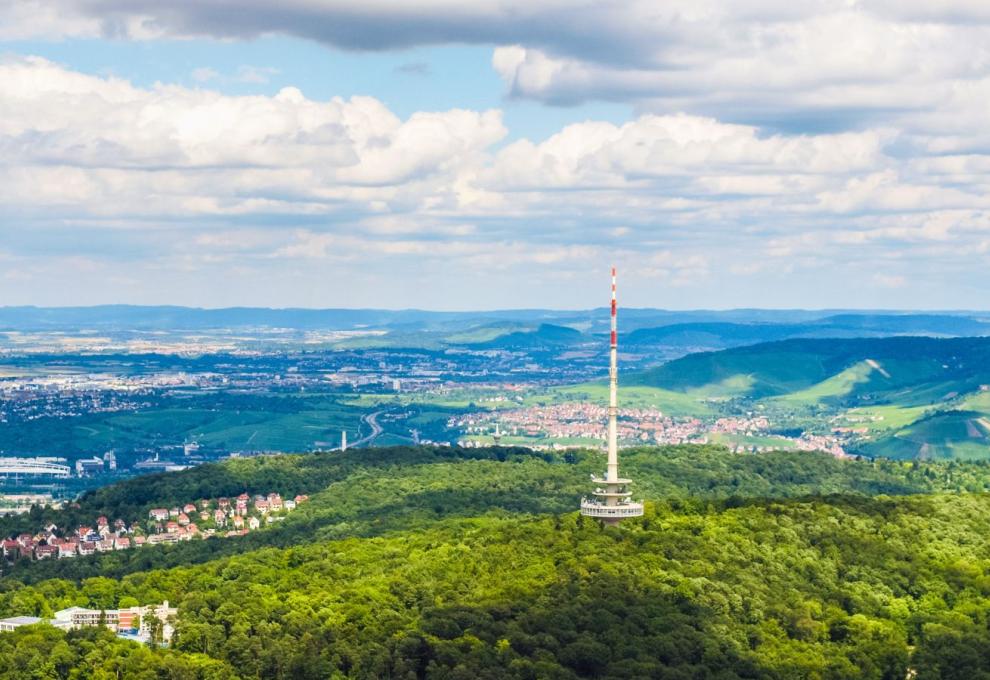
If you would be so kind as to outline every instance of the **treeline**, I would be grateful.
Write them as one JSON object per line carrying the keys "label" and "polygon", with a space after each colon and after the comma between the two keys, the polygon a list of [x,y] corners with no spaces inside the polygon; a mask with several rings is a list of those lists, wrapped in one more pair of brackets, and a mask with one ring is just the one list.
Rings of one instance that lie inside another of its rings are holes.
{"label": "treeline", "polygon": [[0,635],[0,680],[75,678],[90,680],[116,680],[124,678],[138,680],[235,680],[239,677],[228,663],[199,654],[180,653],[166,650],[153,650],[119,638],[106,629],[92,628],[64,633],[48,626],[30,626]]}
{"label": "treeline", "polygon": [[[464,449],[440,447],[397,447],[336,454],[290,455],[237,459],[180,472],[141,477],[88,493],[74,506],[61,511],[39,511],[0,521],[4,535],[37,530],[49,521],[65,527],[91,524],[98,515],[143,521],[151,507],[169,507],[196,499],[277,491],[287,498],[304,492],[313,499],[276,526],[238,538],[217,539],[99,554],[90,557],[15,564],[9,572],[19,580],[32,582],[49,578],[81,579],[96,575],[119,577],[137,571],[198,563],[263,547],[286,547],[315,540],[366,537],[428,526],[442,518],[478,516],[494,509],[531,514],[569,513],[590,489],[589,476],[605,463],[598,452],[537,453],[523,448]],[[714,445],[631,449],[623,453],[623,468],[634,477],[637,497],[664,500],[679,508],[699,506],[731,507],[766,498],[787,498],[835,494],[894,495],[948,491],[984,491],[990,483],[990,463],[920,463],[843,461],[821,454],[779,452],[759,455],[736,455]]]}
{"label": "treeline", "polygon": [[[425,529],[256,551],[190,567],[134,573],[119,580],[97,577],[76,584],[55,580],[7,590],[0,597],[0,613],[39,614],[72,604],[111,608],[123,598],[178,602],[180,616],[173,648],[152,654],[141,652],[148,669],[123,677],[362,678],[494,679],[499,678],[906,678],[981,678],[989,674],[990,544],[985,527],[990,497],[983,495],[934,495],[876,499],[849,496],[824,500],[755,501],[741,507],[648,505],[646,517],[607,530],[575,514],[530,519],[502,511],[471,519],[444,519]],[[62,633],[41,630],[0,647],[0,667],[19,659],[25,677],[50,660],[41,650],[61,649]],[[103,668],[104,656],[96,653],[82,668]],[[180,673],[164,665],[188,662]]]}
{"label": "treeline", "polygon": [[[990,488],[990,461],[948,462],[843,461],[821,454],[801,452],[778,452],[756,455],[733,455],[722,446],[690,446],[638,447],[623,452],[623,465],[636,475],[640,490],[664,496],[723,498],[734,495],[776,497],[821,493],[904,494],[943,491],[980,491]],[[190,499],[237,495],[242,492],[261,493],[276,489],[285,496],[314,493],[353,475],[394,467],[420,466],[453,461],[541,462],[549,466],[566,462],[597,471],[604,464],[601,454],[587,450],[562,453],[537,452],[521,448],[397,447],[355,450],[347,453],[257,456],[207,464],[181,472],[142,476],[85,493],[79,502],[59,512],[39,511],[33,515],[0,520],[0,532],[10,533],[35,522],[37,518],[73,521],[76,516],[142,514],[152,507],[186,502]]]}
{"label": "treeline", "polygon": [[646,517],[606,530],[572,511],[605,460],[598,452],[537,453],[524,449],[392,448],[330,454],[239,459],[178,473],[140,478],[90,493],[74,508],[50,516],[64,523],[125,507],[143,516],[147,508],[196,498],[259,492],[306,493],[312,498],[277,526],[245,536],[16,566],[0,583],[0,616],[42,615],[73,605],[107,609],[125,602],[172,602],[179,606],[178,630],[171,649],[149,650],[98,631],[64,633],[39,625],[0,635],[0,678],[428,678],[432,679],[557,678],[967,678],[990,677],[990,536],[985,528],[990,505],[987,489],[990,464],[841,461],[807,452],[741,456],[710,446],[637,448],[623,453],[623,467],[636,481],[636,497],[648,499]]}

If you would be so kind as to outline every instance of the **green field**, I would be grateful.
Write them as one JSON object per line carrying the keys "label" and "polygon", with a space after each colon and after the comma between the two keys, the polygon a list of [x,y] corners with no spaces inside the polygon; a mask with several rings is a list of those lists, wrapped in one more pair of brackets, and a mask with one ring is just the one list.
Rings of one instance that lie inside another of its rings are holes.
{"label": "green field", "polygon": [[866,427],[872,432],[880,432],[892,429],[899,429],[906,426],[922,417],[930,408],[926,406],[908,407],[892,405],[881,405],[883,406],[859,407],[850,409],[844,413],[842,425],[855,428]]}
{"label": "green field", "polygon": [[525,330],[527,326],[516,323],[501,323],[486,325],[450,334],[445,339],[446,342],[452,344],[475,344],[489,342],[510,333]]}
{"label": "green field", "polygon": [[990,390],[980,390],[969,395],[962,399],[959,405],[960,409],[980,412],[986,414],[990,414]]}

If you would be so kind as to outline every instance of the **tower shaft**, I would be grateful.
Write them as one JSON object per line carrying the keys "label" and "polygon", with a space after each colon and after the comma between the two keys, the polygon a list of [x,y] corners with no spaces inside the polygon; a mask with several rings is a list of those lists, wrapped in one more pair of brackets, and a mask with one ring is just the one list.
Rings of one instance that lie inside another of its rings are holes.
{"label": "tower shaft", "polygon": [[614,266],[611,270],[611,296],[609,360],[609,389],[607,455],[606,471],[604,477],[592,476],[592,480],[597,486],[593,493],[593,499],[581,499],[581,514],[601,520],[604,524],[615,525],[623,518],[640,516],[644,513],[642,504],[630,500],[631,493],[627,489],[632,480],[619,477],[618,462],[617,399],[618,382],[617,377],[617,317],[616,272]]}
{"label": "tower shaft", "polygon": [[613,266],[611,270],[611,307],[609,385],[608,428],[607,480],[614,483],[618,478],[617,423],[617,308],[616,285],[616,270]]}

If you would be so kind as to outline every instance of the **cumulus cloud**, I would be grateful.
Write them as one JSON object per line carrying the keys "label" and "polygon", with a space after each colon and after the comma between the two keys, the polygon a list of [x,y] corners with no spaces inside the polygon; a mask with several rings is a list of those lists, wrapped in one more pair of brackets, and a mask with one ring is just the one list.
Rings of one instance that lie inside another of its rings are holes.
{"label": "cumulus cloud", "polygon": [[[990,83],[990,11],[982,0],[946,0],[938,3],[900,0],[763,0],[745,3],[722,0],[638,0],[577,4],[560,0],[477,0],[473,2],[373,0],[357,4],[344,0],[293,0],[279,3],[245,0],[234,9],[224,0],[170,3],[147,0],[8,0],[0,2],[0,36],[81,35],[139,39],[162,37],[244,39],[273,34],[293,35],[343,49],[380,50],[439,44],[479,44],[496,46],[492,62],[511,95],[559,104],[598,100],[631,102],[641,110],[662,113],[686,112],[788,130],[854,129],[893,119],[941,135],[953,128],[942,112],[981,118]],[[958,138],[951,147],[972,145]]]}
{"label": "cumulus cloud", "polygon": [[294,88],[285,88],[273,96],[234,97],[204,90],[165,85],[143,90],[123,80],[79,74],[37,57],[0,63],[0,164],[5,178],[0,197],[7,205],[75,206],[74,210],[156,215],[239,214],[281,210],[305,213],[328,210],[345,202],[364,206],[372,198],[386,208],[393,201],[408,204],[437,197],[417,195],[413,186],[450,177],[461,165],[469,164],[506,133],[498,111],[421,112],[403,122],[376,99],[365,97],[314,102]]}
{"label": "cumulus cloud", "polygon": [[[539,145],[523,139],[500,152],[495,170],[502,185],[518,187],[526,185],[543,186],[555,184],[576,187],[613,182],[630,183],[650,179],[699,176],[720,177],[749,173],[746,177],[758,180],[760,176],[849,174],[875,168],[881,160],[882,135],[874,131],[810,136],[759,135],[755,127],[721,123],[715,119],[680,114],[664,116],[645,115],[625,125],[590,122],[571,125]],[[758,190],[739,193],[762,193]]]}
{"label": "cumulus cloud", "polygon": [[[507,133],[500,111],[419,111],[402,119],[373,97],[317,101],[289,86],[270,96],[231,96],[207,88],[161,84],[143,88],[121,78],[87,75],[43,59],[10,57],[0,63],[0,234],[10,269],[51,281],[63,276],[94,277],[108,260],[127,285],[161,285],[169,272],[184,271],[188,283],[208,284],[209,272],[223,272],[264,303],[275,290],[293,291],[305,274],[344,285],[360,274],[370,286],[452,275],[467,284],[443,291],[464,306],[504,305],[520,281],[540,277],[572,301],[591,268],[614,260],[646,290],[691,289],[695,305],[726,293],[725,281],[739,277],[767,283],[780,276],[827,276],[884,291],[908,291],[926,281],[903,271],[933,258],[951,264],[956,276],[985,269],[990,228],[989,155],[976,151],[941,153],[936,132],[885,125],[847,131],[791,133],[690,113],[644,113],[623,125],[591,120],[566,126],[546,139],[504,141]],[[781,299],[725,298],[723,305],[781,303]],[[414,286],[394,293],[406,304],[417,304]],[[39,255],[38,237],[66,247]],[[730,289],[739,296],[776,290],[767,287]],[[264,291],[253,283],[258,278],[281,282]],[[638,304],[679,305],[651,297]],[[439,298],[418,303],[444,306]]]}

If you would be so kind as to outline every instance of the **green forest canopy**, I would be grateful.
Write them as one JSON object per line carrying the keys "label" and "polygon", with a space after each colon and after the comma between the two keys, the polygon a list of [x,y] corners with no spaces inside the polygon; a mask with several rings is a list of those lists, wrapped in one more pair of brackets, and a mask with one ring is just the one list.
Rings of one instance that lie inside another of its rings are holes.
{"label": "green forest canopy", "polygon": [[[990,465],[839,461],[822,455],[785,453],[741,457],[713,447],[641,448],[624,453],[623,464],[647,504],[646,517],[606,530],[572,511],[602,461],[598,453],[537,454],[521,449],[382,449],[343,455],[283,456],[238,460],[179,473],[136,479],[90,494],[60,516],[64,522],[114,509],[142,514],[148,506],[247,492],[309,493],[312,499],[276,527],[239,539],[218,539],[62,561],[17,565],[2,583],[0,615],[43,615],[72,604],[110,609],[124,599],[177,602],[181,616],[172,649],[147,650],[96,631],[60,632],[42,625],[0,635],[0,678],[47,677],[264,678],[578,678],[905,678],[910,667],[921,678],[990,678],[988,494]],[[19,530],[17,523],[50,519],[38,513],[5,521],[4,532]]]}

